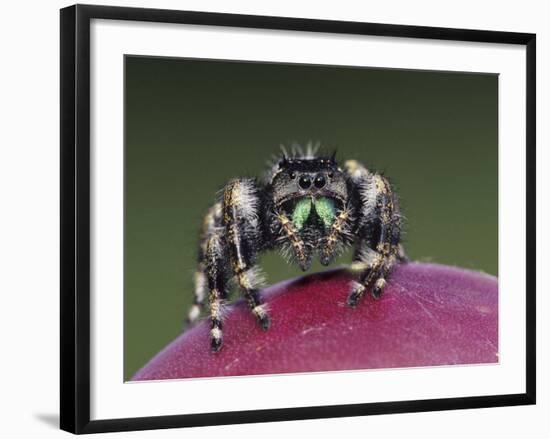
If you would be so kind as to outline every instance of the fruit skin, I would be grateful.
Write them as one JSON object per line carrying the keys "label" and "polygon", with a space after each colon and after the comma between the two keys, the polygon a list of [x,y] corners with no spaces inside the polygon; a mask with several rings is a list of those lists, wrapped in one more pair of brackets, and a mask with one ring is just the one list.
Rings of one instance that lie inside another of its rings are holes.
{"label": "fruit skin", "polygon": [[209,348],[209,323],[204,321],[175,339],[136,373],[132,380],[148,380],[326,371],[487,363],[498,363],[498,285],[496,277],[464,269],[434,264],[408,263],[397,266],[381,298],[375,301],[369,294],[354,310],[345,304],[352,275],[343,269],[309,275],[273,285],[262,292],[272,319],[269,331],[261,330],[242,299],[229,308],[225,318],[224,345],[220,352],[212,353]]}

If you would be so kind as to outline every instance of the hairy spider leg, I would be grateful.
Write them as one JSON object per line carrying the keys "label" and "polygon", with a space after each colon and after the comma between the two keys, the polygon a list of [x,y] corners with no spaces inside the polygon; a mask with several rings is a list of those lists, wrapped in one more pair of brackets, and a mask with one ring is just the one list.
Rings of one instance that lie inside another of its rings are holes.
{"label": "hairy spider leg", "polygon": [[348,297],[347,305],[355,307],[369,286],[373,286],[371,293],[376,299],[380,296],[387,283],[386,279],[394,266],[400,251],[399,240],[400,240],[401,220],[397,198],[392,191],[389,183],[386,178],[378,174],[372,174],[357,161],[350,161],[345,164],[346,170],[359,189],[362,206],[362,223],[359,228],[359,234],[366,234],[369,227],[375,223],[374,219],[379,218],[378,222],[379,236],[375,237],[376,249],[370,248],[367,237],[360,237],[358,241],[358,249],[353,267],[360,270],[359,278],[353,284],[352,290]]}
{"label": "hairy spider leg", "polygon": [[261,327],[265,330],[269,329],[270,322],[269,317],[260,297],[259,290],[263,283],[259,269],[254,263],[259,249],[258,244],[261,237],[258,215],[259,202],[258,189],[254,181],[250,179],[236,179],[229,182],[224,189],[223,202],[223,219],[231,263],[231,269],[237,284],[243,293],[253,314],[257,319]]}
{"label": "hairy spider leg", "polygon": [[391,272],[394,266],[398,262],[405,262],[407,259],[403,247],[400,242],[401,240],[401,229],[402,219],[399,210],[397,196],[392,192],[391,201],[392,208],[390,222],[389,241],[386,236],[384,243],[378,243],[377,250],[385,256],[383,265],[380,271],[380,275],[373,286],[372,293],[375,298],[379,298],[387,282],[387,278]]}
{"label": "hairy spider leg", "polygon": [[209,292],[210,316],[211,327],[210,334],[212,351],[217,352],[221,348],[223,339],[222,332],[223,300],[227,294],[227,288],[229,277],[225,265],[227,244],[226,243],[223,228],[215,228],[208,239],[206,251],[206,270]]}
{"label": "hairy spider leg", "polygon": [[193,303],[188,312],[186,322],[188,327],[194,325],[198,319],[205,304],[207,286],[206,265],[206,256],[208,241],[214,232],[216,227],[220,227],[222,215],[222,204],[218,202],[211,206],[204,217],[200,237],[197,269],[194,275],[194,296]]}

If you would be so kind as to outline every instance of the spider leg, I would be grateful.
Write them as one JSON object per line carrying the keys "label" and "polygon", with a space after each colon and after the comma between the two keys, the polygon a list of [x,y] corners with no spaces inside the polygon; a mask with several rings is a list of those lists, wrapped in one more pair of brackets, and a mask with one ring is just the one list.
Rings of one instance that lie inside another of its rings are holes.
{"label": "spider leg", "polygon": [[193,303],[188,312],[186,322],[187,326],[191,326],[196,323],[205,304],[207,284],[206,267],[206,255],[208,242],[216,227],[221,227],[221,203],[218,202],[209,209],[204,218],[200,238],[198,257],[198,264],[197,269],[194,275],[194,298]]}
{"label": "spider leg", "polygon": [[381,254],[369,248],[361,253],[361,260],[352,262],[352,269],[359,270],[359,274],[357,278],[353,283],[352,290],[347,299],[347,304],[352,307],[356,306],[358,302],[363,296],[368,286],[372,284],[373,280],[378,278],[382,273],[382,271],[384,264],[384,258]]}
{"label": "spider leg", "polygon": [[227,289],[229,278],[226,267],[225,262],[227,258],[227,245],[225,235],[223,228],[219,227],[213,230],[209,235],[206,247],[206,262],[205,269],[209,291],[210,316],[211,328],[210,332],[211,342],[211,349],[215,352],[219,351],[222,345],[222,334],[223,300],[226,296]]}
{"label": "spider leg", "polygon": [[[398,212],[394,212],[392,216],[389,241],[382,244],[378,244],[377,249],[382,252],[383,262],[371,292],[374,298],[379,298],[387,284],[387,279],[394,267],[399,262],[408,262],[403,246],[400,242],[401,228],[401,218]],[[394,195],[393,205],[394,207],[398,205]],[[368,280],[365,285],[369,284]]]}
{"label": "spider leg", "polygon": [[230,256],[232,273],[252,312],[263,329],[267,330],[270,324],[269,317],[260,297],[259,291],[262,281],[258,268],[254,264],[259,248],[259,243],[261,236],[258,215],[260,201],[256,184],[252,179],[237,179],[229,182],[224,191],[223,200],[223,219],[228,248]]}
{"label": "spider leg", "polygon": [[[377,236],[360,240],[364,247],[357,252],[358,258],[353,265],[361,271],[360,275],[353,285],[352,290],[348,298],[348,305],[354,307],[364,294],[368,287],[372,286],[371,294],[376,298],[380,296],[387,283],[387,279],[396,262],[404,257],[404,253],[400,243],[401,221],[397,199],[386,179],[379,174],[369,175],[367,171],[356,170],[355,175],[359,178],[363,178],[361,187],[363,202],[363,215],[365,223],[361,230],[365,235],[368,229],[377,229]],[[376,245],[372,248],[364,243],[374,241]]]}

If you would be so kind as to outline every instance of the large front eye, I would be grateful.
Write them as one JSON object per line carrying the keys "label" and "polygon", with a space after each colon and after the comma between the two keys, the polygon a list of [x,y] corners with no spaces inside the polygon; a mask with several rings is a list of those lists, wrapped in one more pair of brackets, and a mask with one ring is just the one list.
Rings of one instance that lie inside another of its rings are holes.
{"label": "large front eye", "polygon": [[298,183],[299,183],[299,186],[303,189],[308,189],[311,185],[311,178],[308,176],[301,176]]}
{"label": "large front eye", "polygon": [[317,175],[314,181],[314,183],[315,187],[319,189],[323,188],[326,184],[326,180],[324,176],[320,174],[318,175]]}

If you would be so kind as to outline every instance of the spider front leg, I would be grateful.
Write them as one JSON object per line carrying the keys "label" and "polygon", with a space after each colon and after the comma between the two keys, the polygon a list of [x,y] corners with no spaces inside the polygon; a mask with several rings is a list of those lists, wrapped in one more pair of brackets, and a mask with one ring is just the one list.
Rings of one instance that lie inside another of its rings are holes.
{"label": "spider front leg", "polygon": [[[364,294],[368,287],[372,286],[371,294],[375,298],[379,298],[387,283],[387,279],[398,259],[403,258],[404,254],[400,245],[401,219],[397,199],[386,179],[377,174],[367,176],[361,189],[364,202],[363,211],[363,216],[368,219],[361,229],[364,235],[371,229],[379,230],[377,236],[371,237],[366,236],[359,240],[361,247],[357,253],[357,258],[353,265],[354,268],[359,269],[360,274],[352,289],[347,302],[349,306],[355,307],[360,299]],[[369,244],[372,240],[376,243],[373,249]]]}
{"label": "spider front leg", "polygon": [[223,220],[225,227],[225,233],[230,257],[232,273],[237,284],[243,293],[253,314],[258,321],[263,330],[267,330],[270,325],[269,317],[260,297],[259,291],[262,281],[258,268],[254,263],[258,253],[262,236],[259,221],[259,214],[260,204],[259,189],[254,181],[249,179],[239,179],[230,181],[224,190],[223,201]]}
{"label": "spider front leg", "polygon": [[371,294],[376,300],[380,297],[387,284],[387,279],[393,268],[396,263],[396,259],[395,255],[381,254],[375,251],[371,250],[363,253],[360,260],[353,263],[352,267],[360,271],[358,279],[354,281],[352,290],[348,297],[347,304],[352,307],[355,307],[369,286],[372,286]]}

